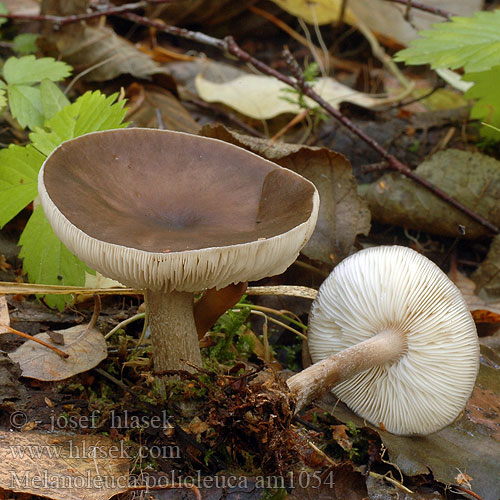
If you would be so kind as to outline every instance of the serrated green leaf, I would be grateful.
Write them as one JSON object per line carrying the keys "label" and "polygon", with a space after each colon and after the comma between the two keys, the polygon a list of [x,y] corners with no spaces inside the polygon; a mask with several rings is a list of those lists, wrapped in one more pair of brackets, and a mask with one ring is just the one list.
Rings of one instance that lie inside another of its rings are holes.
{"label": "serrated green leaf", "polygon": [[72,68],[64,62],[58,61],[50,57],[40,58],[36,58],[32,55],[27,55],[20,58],[14,57],[10,57],[5,63],[3,69],[3,75],[8,84],[23,85],[31,85],[40,82],[44,79],[48,79],[52,81],[58,81],[67,77],[71,74]]}
{"label": "serrated green leaf", "polygon": [[40,85],[41,101],[44,115],[46,120],[51,118],[58,112],[62,110],[65,106],[70,105],[70,102],[57,85],[50,80],[44,78]]}
{"label": "serrated green leaf", "polygon": [[[474,82],[474,85],[463,95],[467,98],[476,100],[471,110],[471,118],[483,121],[491,125],[498,127],[500,126],[500,94],[498,91],[500,84],[500,66],[497,66],[487,71],[473,73],[469,73],[463,76],[463,80]],[[498,141],[498,132],[488,127],[481,127],[481,136],[488,140]]]}
{"label": "serrated green leaf", "polygon": [[[0,2],[0,13],[5,14],[9,13],[9,11],[7,7],[5,6],[4,2]],[[0,18],[0,25],[2,25],[6,23],[8,19],[6,18]]]}
{"label": "serrated green leaf", "polygon": [[466,71],[477,72],[487,70],[500,63],[500,10],[488,12],[478,12],[472,17],[455,17],[449,22],[445,22],[433,25],[433,28],[419,33],[423,38],[412,41],[409,47],[395,54],[395,60],[404,62],[409,65],[430,64],[433,69],[443,67],[453,69],[463,67]]}
{"label": "serrated green leaf", "polygon": [[37,182],[38,172],[45,158],[45,157],[31,146],[23,147],[12,145],[10,147],[0,150],[0,228],[9,221],[37,197]]}
{"label": "serrated green leaf", "polygon": [[[20,254],[23,259],[23,267],[31,282],[48,284],[83,286],[85,282],[85,271],[93,272],[64,246],[56,236],[44,214],[41,205],[35,209],[26,226],[19,241],[22,248]],[[50,307],[56,307],[62,310],[70,299],[68,296],[48,296],[45,300]]]}
{"label": "serrated green leaf", "polygon": [[36,127],[42,126],[44,122],[44,117],[40,92],[39,88],[32,87],[25,85],[13,85],[9,84],[7,89],[9,101],[10,110],[13,116],[23,128],[28,127],[33,130]]}
{"label": "serrated green leaf", "polygon": [[40,35],[35,33],[22,33],[13,38],[13,49],[16,53],[23,54],[32,54],[38,51],[38,47],[36,42]]}
{"label": "serrated green leaf", "polygon": [[88,91],[77,99],[74,103],[64,108],[45,123],[46,130],[38,128],[30,134],[30,138],[35,148],[47,155],[62,142],[91,132],[126,127],[127,124],[122,122],[126,112],[124,108],[125,101],[115,102],[117,93],[107,97],[99,91]]}

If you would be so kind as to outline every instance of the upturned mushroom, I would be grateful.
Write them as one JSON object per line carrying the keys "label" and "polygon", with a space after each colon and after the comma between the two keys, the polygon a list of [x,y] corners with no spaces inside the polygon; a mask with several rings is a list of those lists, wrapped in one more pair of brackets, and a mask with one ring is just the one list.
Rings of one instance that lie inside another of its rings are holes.
{"label": "upturned mushroom", "polygon": [[153,357],[156,371],[190,369],[181,359],[201,366],[201,358],[193,312],[194,293],[211,288],[222,288],[231,284],[260,279],[281,273],[292,263],[313,232],[318,213],[319,197],[314,185],[299,175],[245,150],[221,141],[177,132],[148,129],[131,128],[93,133],[62,143],[46,160],[39,174],[39,195],[46,215],[56,234],[69,249],[91,267],[104,275],[136,288],[144,289],[149,312],[153,346]]}
{"label": "upturned mushroom", "polygon": [[466,303],[459,290],[433,262],[411,249],[399,246],[383,246],[363,250],[349,257],[339,264],[321,286],[312,308],[309,322],[308,345],[314,365],[287,380],[299,408],[330,389],[355,412],[371,423],[396,434],[423,435],[437,431],[454,421],[464,407],[473,389],[479,366],[479,347],[475,325]]}

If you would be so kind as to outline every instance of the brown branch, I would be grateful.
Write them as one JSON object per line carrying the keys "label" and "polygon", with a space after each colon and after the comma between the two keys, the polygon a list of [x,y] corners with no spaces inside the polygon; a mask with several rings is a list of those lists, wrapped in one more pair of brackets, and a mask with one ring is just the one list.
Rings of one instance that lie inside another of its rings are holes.
{"label": "brown branch", "polygon": [[396,3],[415,9],[430,13],[445,18],[449,20],[456,15],[445,10],[435,7],[423,4],[419,2],[411,0],[384,0],[389,2]]}
{"label": "brown branch", "polygon": [[22,14],[0,13],[0,18],[4,18],[13,20],[30,21],[46,21],[61,26],[103,16],[117,15],[145,8],[149,4],[172,3],[177,2],[181,0],[140,0],[142,1],[106,8],[98,8],[93,11],[80,14],[70,15],[66,16]]}
{"label": "brown branch", "polygon": [[227,52],[241,61],[252,65],[261,72],[274,77],[286,84],[298,90],[316,102],[326,111],[367,144],[387,162],[389,168],[396,171],[413,180],[459,210],[484,227],[496,234],[500,233],[500,228],[452,197],[444,191],[416,173],[390,153],[375,140],[359,128],[339,111],[332,106],[319,95],[304,81],[300,68],[289,51],[285,51],[286,61],[293,73],[295,78],[290,78],[255,58],[239,47],[233,37],[228,36],[221,40],[202,33],[167,25],[161,21],[153,20],[131,13],[127,13],[122,16],[139,24],[154,27],[159,30],[175,36],[186,38]]}
{"label": "brown branch", "polygon": [[9,332],[22,337],[33,341],[43,346],[48,348],[54,352],[58,355],[64,358],[68,358],[69,354],[66,353],[42,340],[25,333],[12,328],[9,326],[4,324],[0,324],[0,328],[8,330]]}
{"label": "brown branch", "polygon": [[[227,52],[242,61],[251,64],[258,70],[263,73],[276,78],[286,84],[300,91],[305,95],[313,100],[379,154],[388,164],[390,169],[394,170],[413,180],[456,208],[484,227],[496,234],[500,233],[500,229],[494,224],[464,205],[430,182],[416,173],[390,153],[371,137],[366,134],[340,112],[334,108],[311,88],[304,80],[298,65],[289,52],[286,54],[287,62],[290,67],[295,78],[290,78],[255,58],[238,46],[233,37],[229,36],[222,40],[210,36],[203,33],[168,25],[161,21],[149,19],[127,11],[142,7],[148,3],[163,3],[176,0],[146,0],[133,4],[126,4],[120,7],[96,12],[64,17],[56,16],[16,16],[9,14],[0,14],[0,17],[46,20],[63,24],[101,15],[108,15],[112,12],[139,24],[156,28],[158,30],[175,36],[179,36]],[[443,15],[444,11],[431,8],[435,14]],[[411,5],[418,9],[421,5],[413,1]],[[401,3],[408,4],[407,0],[390,0]]]}

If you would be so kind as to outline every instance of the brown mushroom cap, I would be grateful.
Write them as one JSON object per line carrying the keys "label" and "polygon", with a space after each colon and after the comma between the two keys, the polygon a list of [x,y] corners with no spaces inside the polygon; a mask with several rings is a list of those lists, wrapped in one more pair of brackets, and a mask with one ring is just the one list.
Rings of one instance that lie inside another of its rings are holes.
{"label": "brown mushroom cap", "polygon": [[221,141],[178,132],[132,128],[93,133],[65,142],[48,157],[39,174],[39,193],[44,210],[56,233],[72,252],[101,273],[131,286],[144,288],[185,291],[197,291],[205,288],[222,287],[235,282],[256,280],[283,272],[294,260],[311,235],[316,221],[319,202],[317,191],[311,183],[297,174],[238,147]]}

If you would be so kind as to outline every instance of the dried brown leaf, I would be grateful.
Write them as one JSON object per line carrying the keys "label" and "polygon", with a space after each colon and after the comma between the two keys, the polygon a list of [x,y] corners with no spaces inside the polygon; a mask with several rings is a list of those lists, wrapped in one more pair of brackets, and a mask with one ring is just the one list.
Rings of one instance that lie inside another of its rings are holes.
{"label": "dried brown leaf", "polygon": [[[478,289],[492,299],[496,298],[500,308],[500,235],[497,235],[493,240],[486,258],[472,276],[473,279],[476,284]],[[498,198],[496,203],[499,203]]]}
{"label": "dried brown leaf", "polygon": [[299,145],[279,143],[272,143],[268,140],[259,139],[229,131],[220,125],[204,126],[200,133],[206,136],[220,139],[250,150],[282,166],[297,172],[315,184],[320,194],[320,207],[317,225],[312,237],[302,251],[307,257],[330,264],[338,262],[350,253],[357,234],[367,234],[370,227],[370,215],[365,203],[357,194],[357,185],[351,171],[351,166],[344,156],[324,148],[316,148]]}
{"label": "dried brown leaf", "polygon": [[8,307],[5,295],[1,295],[3,296],[0,296],[0,334],[9,332],[10,331],[2,327],[2,325],[9,326],[10,326],[10,318],[9,314]]}
{"label": "dried brown leaf", "polygon": [[[498,464],[500,453],[500,415],[498,405],[500,398],[500,370],[481,365],[475,388],[464,412],[454,423],[439,432],[424,437],[407,437],[395,435],[373,428],[380,436],[388,452],[388,459],[399,467],[404,474],[411,476],[419,474],[426,474],[431,470],[436,480],[453,484],[458,471],[466,471],[473,479],[473,491],[485,499],[496,499],[500,490],[500,478]],[[330,396],[327,405],[335,404],[334,416],[345,422],[352,421],[359,427],[367,424],[334,398]]]}
{"label": "dried brown leaf", "polygon": [[43,340],[69,354],[68,358],[64,359],[46,347],[29,340],[9,355],[12,360],[19,363],[23,376],[44,381],[53,381],[66,379],[76,374],[84,372],[96,366],[107,357],[107,346],[103,335],[97,330],[86,325],[79,325],[68,329],[56,331],[64,336],[64,346],[56,345],[47,333],[41,333],[34,337]]}
{"label": "dried brown leaf", "polygon": [[128,473],[129,461],[125,448],[121,449],[120,444],[103,436],[88,435],[62,436],[29,432],[0,432],[0,460],[2,464],[0,471],[0,487],[6,490],[22,493],[28,493],[57,500],[77,499],[82,500],[106,500],[126,490],[129,484]]}
{"label": "dried brown leaf", "polygon": [[[473,239],[489,235],[487,230],[464,214],[433,194],[425,188],[399,174],[390,173],[383,176],[368,188],[365,195],[374,219],[380,222],[425,231],[430,233],[452,236],[458,236],[458,225],[466,226],[466,238]],[[437,153],[428,160],[419,165],[416,172],[494,224],[500,225],[500,161],[480,153],[449,149]]]}
{"label": "dried brown leaf", "polygon": [[[123,74],[129,74],[137,78],[148,79],[153,75],[159,73],[168,74],[167,70],[153,61],[150,57],[139,50],[130,42],[116,34],[112,29],[106,26],[71,25],[58,32],[52,32],[44,37],[43,44],[47,50],[61,58],[75,68],[75,74],[93,67],[95,67],[83,78],[88,81],[103,81],[110,80]],[[170,85],[175,88],[173,80]]]}
{"label": "dried brown leaf", "polygon": [[158,116],[160,112],[162,124],[166,129],[191,133],[196,134],[199,130],[199,126],[184,107],[175,97],[172,93],[160,87],[149,85],[144,86],[134,82],[127,90],[129,101],[127,102],[128,110],[126,120],[131,121],[134,126],[138,127],[155,128],[159,128]]}

